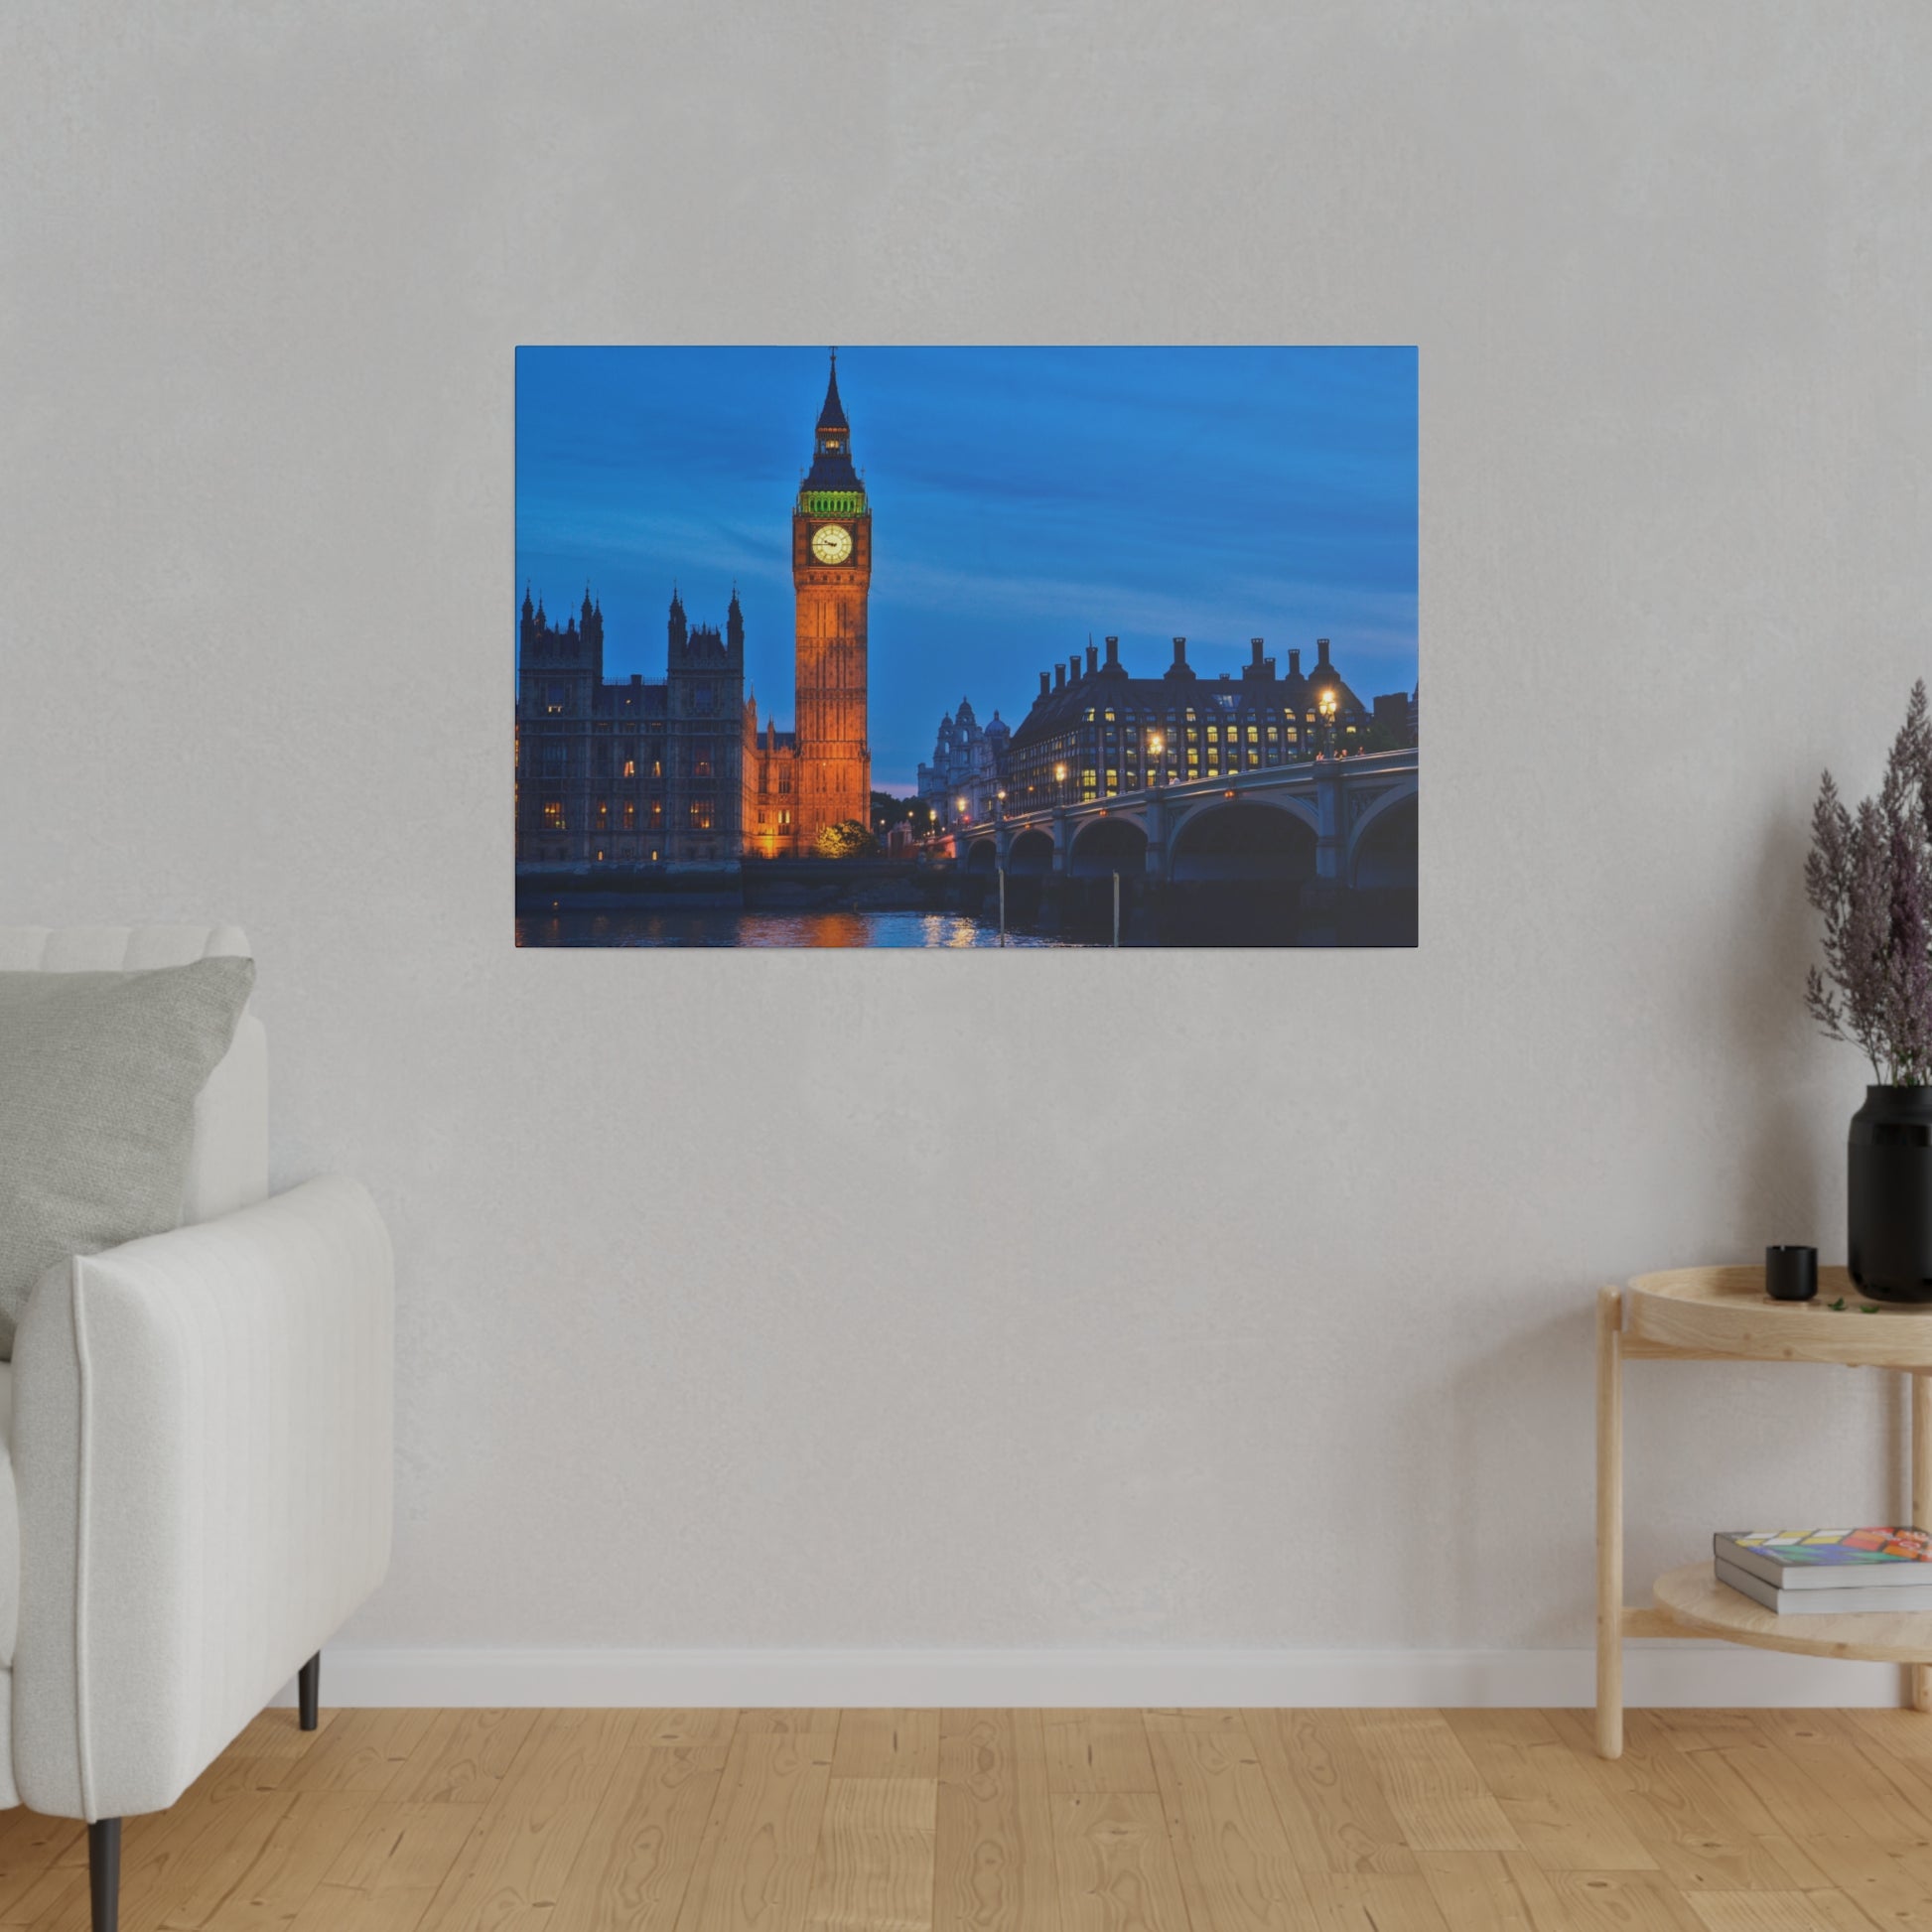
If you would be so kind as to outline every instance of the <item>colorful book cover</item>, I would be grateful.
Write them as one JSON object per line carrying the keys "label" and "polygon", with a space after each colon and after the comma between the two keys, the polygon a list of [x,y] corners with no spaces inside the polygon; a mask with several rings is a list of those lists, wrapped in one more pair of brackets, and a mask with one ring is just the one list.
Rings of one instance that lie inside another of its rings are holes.
{"label": "colorful book cover", "polygon": [[1781,1567],[1812,1569],[1830,1567],[1910,1564],[1932,1564],[1932,1536],[1914,1527],[1869,1527],[1854,1529],[1796,1530],[1724,1533],[1724,1540],[1741,1551],[1750,1551]]}

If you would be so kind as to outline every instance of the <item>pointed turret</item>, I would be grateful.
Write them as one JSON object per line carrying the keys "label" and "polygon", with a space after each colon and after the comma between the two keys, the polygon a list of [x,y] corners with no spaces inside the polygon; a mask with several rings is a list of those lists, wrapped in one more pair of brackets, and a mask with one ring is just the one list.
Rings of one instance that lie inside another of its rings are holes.
{"label": "pointed turret", "polygon": [[681,653],[688,641],[689,629],[685,612],[675,582],[669,610],[668,624],[669,645],[672,651]]}
{"label": "pointed turret", "polygon": [[744,645],[744,621],[736,584],[734,583],[731,601],[729,607],[726,633],[728,646],[735,651],[742,652]]}

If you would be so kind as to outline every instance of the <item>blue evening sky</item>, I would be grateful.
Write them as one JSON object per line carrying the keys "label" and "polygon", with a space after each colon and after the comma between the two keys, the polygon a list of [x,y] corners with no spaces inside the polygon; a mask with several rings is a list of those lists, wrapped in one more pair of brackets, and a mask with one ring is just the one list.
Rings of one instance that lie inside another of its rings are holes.
{"label": "blue evening sky", "polygon": [[[1114,632],[1129,670],[1156,675],[1170,663],[1174,633],[1203,677],[1238,669],[1258,633],[1286,671],[1288,649],[1330,636],[1336,667],[1362,697],[1417,686],[1418,398],[1415,348],[840,348],[839,383],[875,519],[870,624],[870,724],[876,786],[908,791],[943,714],[969,696],[982,724],[997,710],[1017,728],[1037,692],[1037,672]],[[748,675],[764,716],[793,724],[790,512],[827,383],[824,347],[519,347],[516,360],[516,594],[529,582],[555,618],[576,610],[588,581],[606,616],[606,676],[664,676],[666,610],[675,579],[692,621],[722,623],[735,579],[746,615]]]}

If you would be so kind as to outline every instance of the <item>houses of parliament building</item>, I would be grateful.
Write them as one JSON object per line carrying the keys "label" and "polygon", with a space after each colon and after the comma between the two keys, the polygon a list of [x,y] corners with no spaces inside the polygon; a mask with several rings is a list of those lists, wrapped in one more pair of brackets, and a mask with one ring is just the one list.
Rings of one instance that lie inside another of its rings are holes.
{"label": "houses of parliament building", "polygon": [[826,397],[816,425],[813,462],[793,503],[791,536],[795,608],[795,730],[780,733],[746,691],[744,619],[735,589],[723,627],[691,623],[675,589],[669,610],[665,679],[606,681],[602,607],[587,587],[581,608],[558,625],[526,589],[520,615],[516,719],[515,854],[519,869],[637,864],[726,868],[746,858],[809,855],[821,830],[848,820],[870,821],[867,618],[874,528],[867,492],[853,463],[834,357]]}

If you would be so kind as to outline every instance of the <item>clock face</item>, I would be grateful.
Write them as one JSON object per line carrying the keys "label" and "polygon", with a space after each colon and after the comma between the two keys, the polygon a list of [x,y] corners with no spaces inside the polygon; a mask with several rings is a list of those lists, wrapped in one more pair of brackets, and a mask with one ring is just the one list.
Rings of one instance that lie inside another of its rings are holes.
{"label": "clock face", "polygon": [[844,562],[852,553],[853,543],[850,531],[839,524],[824,524],[813,533],[811,545],[814,556],[823,564],[834,565]]}

